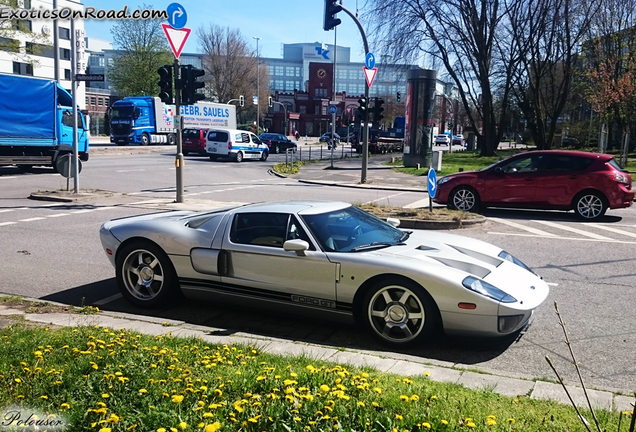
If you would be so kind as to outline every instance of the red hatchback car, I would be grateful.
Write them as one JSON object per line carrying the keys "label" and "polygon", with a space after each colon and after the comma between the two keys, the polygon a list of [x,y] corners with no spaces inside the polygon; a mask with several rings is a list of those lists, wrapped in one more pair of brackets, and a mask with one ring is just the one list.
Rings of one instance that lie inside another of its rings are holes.
{"label": "red hatchback car", "polygon": [[196,153],[200,155],[207,155],[206,148],[206,137],[208,129],[203,129],[187,128],[182,131],[182,151],[184,155],[188,155],[190,153]]}
{"label": "red hatchback car", "polygon": [[525,152],[498,162],[480,170],[453,174],[439,178],[437,182],[437,190],[433,201],[440,204],[446,204],[449,208],[477,212],[480,208],[497,207],[536,209],[573,210],[579,217],[586,220],[594,220],[603,216],[607,209],[625,208],[631,206],[634,199],[631,176],[621,168],[611,155],[594,153],[549,150]]}

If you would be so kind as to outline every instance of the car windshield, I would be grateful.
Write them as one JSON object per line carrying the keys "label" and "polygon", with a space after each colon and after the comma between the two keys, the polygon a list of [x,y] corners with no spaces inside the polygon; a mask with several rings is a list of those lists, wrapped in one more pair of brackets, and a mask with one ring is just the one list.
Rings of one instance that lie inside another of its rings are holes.
{"label": "car windshield", "polygon": [[329,252],[359,252],[403,244],[402,242],[408,238],[409,233],[400,230],[374,216],[367,213],[356,207],[352,206],[344,209],[321,214],[301,215],[301,217],[319,243],[322,249]]}

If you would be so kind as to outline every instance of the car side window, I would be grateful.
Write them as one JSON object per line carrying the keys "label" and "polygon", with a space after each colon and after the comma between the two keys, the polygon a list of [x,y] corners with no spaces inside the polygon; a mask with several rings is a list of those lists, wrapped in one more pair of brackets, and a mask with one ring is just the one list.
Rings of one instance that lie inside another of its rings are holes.
{"label": "car side window", "polygon": [[[238,142],[249,143],[250,141],[249,134],[247,133],[242,133],[240,134],[241,140]],[[238,138],[238,135],[237,136]]]}
{"label": "car side window", "polygon": [[262,144],[261,140],[255,135],[251,135],[251,139],[253,143],[258,144]]}
{"label": "car side window", "polygon": [[291,215],[288,225],[287,230],[287,234],[285,240],[289,240],[298,239],[306,241],[310,246],[310,250],[316,250],[306,232],[302,227],[297,218],[293,215]]}
{"label": "car side window", "polygon": [[504,172],[510,174],[519,172],[522,173],[534,172],[538,171],[542,163],[544,156],[533,155],[514,160],[506,164],[501,167]]}
{"label": "car side window", "polygon": [[287,232],[288,222],[290,215],[281,213],[240,213],[235,215],[230,233],[230,239],[231,243],[281,248],[285,240]]}

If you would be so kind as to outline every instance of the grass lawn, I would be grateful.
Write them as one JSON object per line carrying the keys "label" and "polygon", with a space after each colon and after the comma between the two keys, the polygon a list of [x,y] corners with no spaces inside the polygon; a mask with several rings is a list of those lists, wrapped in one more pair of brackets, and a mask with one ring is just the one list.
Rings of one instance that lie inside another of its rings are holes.
{"label": "grass lawn", "polygon": [[[213,345],[198,339],[175,338],[169,334],[153,337],[126,331],[93,326],[53,329],[26,326],[26,322],[0,330],[0,403],[3,407],[4,427],[19,416],[24,422],[31,414],[50,423],[57,422],[60,428],[47,430],[114,432],[131,430],[167,432],[188,431],[361,431],[397,432],[414,431],[585,431],[573,408],[553,402],[534,400],[526,396],[510,398],[487,391],[470,390],[458,385],[430,381],[426,376],[408,377],[326,363],[301,357],[282,357],[265,354],[255,346]],[[625,431],[632,414],[597,411],[602,430],[618,431],[619,420]],[[583,411],[585,418],[591,419],[590,413]]]}

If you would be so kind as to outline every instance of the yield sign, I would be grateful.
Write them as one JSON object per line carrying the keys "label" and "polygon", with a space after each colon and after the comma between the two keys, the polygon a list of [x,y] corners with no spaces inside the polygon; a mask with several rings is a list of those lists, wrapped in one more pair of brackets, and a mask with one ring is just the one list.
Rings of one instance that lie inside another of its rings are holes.
{"label": "yield sign", "polygon": [[167,24],[161,24],[161,25],[166,35],[172,50],[176,59],[178,59],[188,37],[192,29],[186,28],[176,29]]}
{"label": "yield sign", "polygon": [[368,86],[370,88],[372,84],[377,72],[377,68],[371,68],[363,67],[363,69]]}

